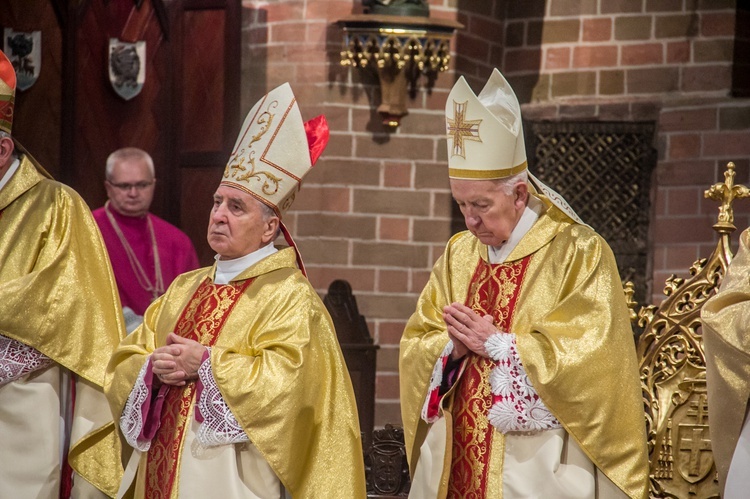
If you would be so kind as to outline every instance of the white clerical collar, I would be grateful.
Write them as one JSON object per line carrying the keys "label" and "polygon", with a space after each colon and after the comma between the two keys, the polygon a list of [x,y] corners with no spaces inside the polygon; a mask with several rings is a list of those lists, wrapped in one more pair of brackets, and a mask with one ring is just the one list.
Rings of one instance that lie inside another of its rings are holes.
{"label": "white clerical collar", "polygon": [[20,164],[20,161],[17,157],[11,164],[9,168],[6,172],[4,176],[0,180],[0,190],[2,190],[5,185],[9,182],[15,172],[18,168]]}
{"label": "white clerical collar", "polygon": [[524,236],[531,228],[544,211],[544,206],[542,202],[533,196],[529,194],[529,200],[520,219],[513,230],[509,239],[502,245],[498,247],[488,247],[488,257],[491,264],[503,263]]}
{"label": "white clerical collar", "polygon": [[230,260],[220,260],[218,255],[215,256],[216,264],[216,270],[214,280],[214,284],[227,284],[238,275],[246,269],[263,259],[278,251],[274,246],[273,242],[245,256]]}

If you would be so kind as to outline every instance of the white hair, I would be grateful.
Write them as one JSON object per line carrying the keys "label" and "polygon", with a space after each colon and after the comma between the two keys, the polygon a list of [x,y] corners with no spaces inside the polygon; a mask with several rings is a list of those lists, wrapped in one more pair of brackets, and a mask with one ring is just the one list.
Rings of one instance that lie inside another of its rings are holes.
{"label": "white hair", "polygon": [[525,170],[513,176],[493,180],[496,186],[500,187],[506,195],[512,195],[514,189],[517,184],[522,183],[528,183],[528,170]]}
{"label": "white hair", "polygon": [[275,217],[279,218],[279,224],[273,238],[274,240],[279,237],[281,232],[280,217],[276,214],[275,210],[268,205],[257,199],[254,200],[260,205],[262,213],[262,219],[264,222],[268,221],[271,217]]}
{"label": "white hair", "polygon": [[269,206],[261,201],[257,199],[255,199],[256,201],[260,206],[262,210],[263,214],[263,220],[265,221],[269,220],[272,216],[277,216],[274,210]]}
{"label": "white hair", "polygon": [[109,155],[106,162],[105,174],[107,179],[110,180],[116,163],[121,161],[132,160],[143,160],[147,165],[152,177],[155,177],[155,170],[153,161],[150,155],[145,151],[141,149],[133,147],[127,147],[116,150]]}

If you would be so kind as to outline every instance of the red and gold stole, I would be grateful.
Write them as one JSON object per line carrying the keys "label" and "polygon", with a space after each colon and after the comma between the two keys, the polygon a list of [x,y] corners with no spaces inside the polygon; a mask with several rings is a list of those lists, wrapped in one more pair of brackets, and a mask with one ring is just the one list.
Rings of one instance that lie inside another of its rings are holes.
{"label": "red and gold stole", "polygon": [[[177,478],[185,435],[195,402],[196,383],[192,382],[182,387],[171,386],[166,396],[161,413],[161,424],[154,437],[147,456],[145,496],[150,499],[178,498],[180,490],[174,485]],[[253,280],[252,278],[236,284],[222,285],[213,284],[207,277],[197,289],[182,312],[175,326],[175,333],[183,337],[195,340],[206,346],[212,346],[216,341],[234,306]]]}
{"label": "red and gold stole", "polygon": [[[465,369],[455,390],[452,413],[454,422],[451,470],[448,498],[472,498],[479,499],[485,497],[493,429],[488,420],[488,414],[493,402],[489,378],[492,368],[496,365],[495,361],[470,353],[467,357]],[[526,270],[532,256],[528,256],[520,260],[501,264],[488,264],[481,259],[470,282],[465,305],[481,315],[492,314],[495,326],[502,331],[508,331]]]}

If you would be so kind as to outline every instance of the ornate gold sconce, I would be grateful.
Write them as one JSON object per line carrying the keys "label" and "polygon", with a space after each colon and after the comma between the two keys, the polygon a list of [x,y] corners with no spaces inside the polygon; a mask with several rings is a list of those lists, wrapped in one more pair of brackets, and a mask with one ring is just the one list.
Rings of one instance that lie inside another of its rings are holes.
{"label": "ornate gold sconce", "polygon": [[407,93],[416,90],[420,76],[424,75],[428,86],[432,86],[439,72],[447,70],[450,60],[450,40],[455,30],[464,26],[454,21],[418,16],[391,15],[374,13],[353,15],[337,21],[344,33],[345,50],[341,52],[341,64],[377,73],[381,90],[381,103],[377,109],[387,127],[394,129],[399,126],[401,117],[407,114]]}

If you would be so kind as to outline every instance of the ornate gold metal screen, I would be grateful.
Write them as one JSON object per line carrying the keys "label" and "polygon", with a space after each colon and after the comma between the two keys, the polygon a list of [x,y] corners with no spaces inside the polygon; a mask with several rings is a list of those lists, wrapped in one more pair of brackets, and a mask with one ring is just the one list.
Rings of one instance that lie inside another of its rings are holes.
{"label": "ornate gold metal screen", "polygon": [[734,231],[732,201],[750,195],[746,187],[734,184],[734,164],[729,163],[724,182],[711,186],[704,195],[720,202],[718,221],[713,227],[719,235],[718,245],[710,256],[695,262],[690,269],[691,277],[687,280],[672,275],[666,282],[664,292],[666,299],[658,306],[649,305],[641,308],[637,315],[638,324],[644,328],[637,345],[645,409],[651,471],[650,496],[656,498],[707,498],[718,497],[718,483],[711,447],[708,422],[704,349],[700,321],[700,311],[705,301],[716,292],[733,255],[730,246],[730,234]]}
{"label": "ornate gold metal screen", "polygon": [[635,298],[642,302],[647,294],[648,233],[650,206],[649,196],[651,175],[657,160],[653,146],[655,123],[571,122],[525,122],[524,127],[530,169],[536,176],[563,195],[584,222],[592,226],[609,244],[616,256],[622,281],[633,281],[635,288]]}

